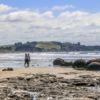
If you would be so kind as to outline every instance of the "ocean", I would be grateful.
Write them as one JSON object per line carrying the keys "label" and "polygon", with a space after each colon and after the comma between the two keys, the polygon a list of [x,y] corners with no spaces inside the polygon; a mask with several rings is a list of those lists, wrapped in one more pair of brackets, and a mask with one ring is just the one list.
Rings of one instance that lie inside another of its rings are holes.
{"label": "ocean", "polygon": [[[65,60],[66,61],[72,61],[72,62],[76,60],[77,59],[85,59],[87,61],[91,59],[100,58],[100,51],[81,51],[79,52],[50,52],[34,53],[30,53],[31,58],[31,62],[30,67],[56,67],[52,65],[54,64],[53,63],[54,59],[59,58],[61,58]],[[1,53],[0,56],[0,67],[7,67],[20,68],[24,68],[24,61],[25,53]]]}

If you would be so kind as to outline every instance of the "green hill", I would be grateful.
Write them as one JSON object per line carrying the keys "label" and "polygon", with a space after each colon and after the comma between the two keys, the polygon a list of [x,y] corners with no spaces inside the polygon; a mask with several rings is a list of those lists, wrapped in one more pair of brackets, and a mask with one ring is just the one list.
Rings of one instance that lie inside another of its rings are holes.
{"label": "green hill", "polygon": [[40,48],[46,50],[58,50],[58,52],[61,48],[60,45],[55,44],[51,42],[38,42],[35,47],[38,48]]}
{"label": "green hill", "polygon": [[100,51],[100,46],[89,46],[81,45],[80,42],[76,43],[77,44],[66,42],[63,43],[54,41],[48,42],[47,41],[43,42],[42,41],[40,42],[32,41],[34,42],[27,42],[25,43],[19,42],[12,45],[8,45],[0,46],[0,53],[3,52],[54,52],[58,51],[56,52],[60,51],[58,52],[65,51]]}

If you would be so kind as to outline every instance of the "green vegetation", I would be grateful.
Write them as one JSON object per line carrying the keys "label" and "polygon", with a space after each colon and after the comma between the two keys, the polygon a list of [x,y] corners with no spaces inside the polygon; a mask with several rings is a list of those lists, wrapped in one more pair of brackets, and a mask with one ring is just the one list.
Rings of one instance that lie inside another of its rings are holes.
{"label": "green vegetation", "polygon": [[55,50],[60,51],[61,49],[60,45],[55,44],[51,42],[41,42],[37,43],[35,47],[38,48],[40,48],[46,50]]}
{"label": "green vegetation", "polygon": [[75,68],[75,70],[85,71],[87,69],[85,68]]}
{"label": "green vegetation", "polygon": [[80,42],[79,42],[75,44],[67,42],[64,43],[52,41],[50,42],[45,42],[47,41],[43,42],[39,42],[33,41],[35,42],[27,42],[25,43],[19,42],[12,45],[5,45],[0,47],[0,52],[6,52],[4,51],[9,52],[56,52],[60,51],[58,52],[69,51],[100,51],[100,46],[89,46],[81,45]]}

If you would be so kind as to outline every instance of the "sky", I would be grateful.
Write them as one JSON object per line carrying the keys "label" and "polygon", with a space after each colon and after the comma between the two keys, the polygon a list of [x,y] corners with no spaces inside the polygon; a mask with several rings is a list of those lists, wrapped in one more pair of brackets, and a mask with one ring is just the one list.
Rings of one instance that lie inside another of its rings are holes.
{"label": "sky", "polygon": [[82,44],[89,45],[100,45],[100,0],[0,0],[0,45],[3,45],[12,44],[16,42],[38,41],[52,41],[69,42],[74,43],[81,42]]}

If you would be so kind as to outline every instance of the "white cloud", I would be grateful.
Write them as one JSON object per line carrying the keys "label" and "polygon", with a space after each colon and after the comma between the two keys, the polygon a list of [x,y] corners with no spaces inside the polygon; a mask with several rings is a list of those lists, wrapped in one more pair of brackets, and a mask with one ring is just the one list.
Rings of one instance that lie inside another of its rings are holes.
{"label": "white cloud", "polygon": [[71,8],[76,8],[72,5],[66,5],[62,6],[55,6],[51,9],[54,10],[63,10]]}
{"label": "white cloud", "polygon": [[[76,42],[81,41],[82,43],[89,44],[99,44],[100,42],[100,38],[99,40],[100,34],[100,13],[90,13],[81,11],[77,11],[69,12],[71,11],[63,12],[59,13],[56,17],[53,12],[54,11],[47,11],[43,13],[26,10],[16,10],[18,11],[13,11],[6,14],[1,14],[0,17],[0,43],[2,44],[13,43],[19,41],[25,42],[26,41],[47,41],[45,40],[52,41],[63,41]],[[98,39],[98,43],[97,41]]]}
{"label": "white cloud", "polygon": [[5,12],[6,12],[13,9],[14,8],[7,5],[1,4],[0,5],[0,13]]}

